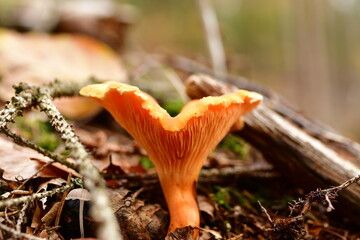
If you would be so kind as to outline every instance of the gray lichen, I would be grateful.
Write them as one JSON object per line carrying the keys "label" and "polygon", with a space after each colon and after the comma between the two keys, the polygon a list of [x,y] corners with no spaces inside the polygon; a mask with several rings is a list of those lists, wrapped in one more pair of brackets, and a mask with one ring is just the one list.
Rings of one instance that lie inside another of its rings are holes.
{"label": "gray lichen", "polygon": [[[30,86],[24,82],[14,86],[15,90],[15,96],[6,104],[4,109],[0,111],[0,131],[13,139],[17,144],[31,148],[48,157],[55,161],[72,168],[80,173],[84,178],[85,187],[89,189],[92,194],[92,208],[91,210],[94,220],[99,223],[98,234],[98,239],[122,239],[116,219],[109,205],[109,201],[105,189],[105,182],[96,168],[92,163],[86,150],[75,133],[72,127],[61,114],[52,102],[53,98],[64,96],[73,96],[78,95],[79,89],[83,86],[89,84],[89,82],[81,84],[75,83],[67,83],[55,81],[49,84],[41,86]],[[51,124],[64,142],[65,146],[69,151],[71,156],[75,161],[74,165],[62,156],[54,154],[42,148],[9,130],[8,124],[15,121],[16,117],[21,116],[24,111],[36,107],[37,107],[47,115]]]}

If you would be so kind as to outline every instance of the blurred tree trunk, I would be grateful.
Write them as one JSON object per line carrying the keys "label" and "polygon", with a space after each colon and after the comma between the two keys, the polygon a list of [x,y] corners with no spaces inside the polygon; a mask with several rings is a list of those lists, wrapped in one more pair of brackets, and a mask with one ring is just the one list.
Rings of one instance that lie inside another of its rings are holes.
{"label": "blurred tree trunk", "polygon": [[[307,109],[311,115],[315,115],[321,119],[328,119],[331,113],[330,96],[331,81],[330,70],[329,66],[326,36],[326,27],[325,23],[326,19],[325,12],[328,7],[328,1],[317,1],[305,0],[303,1],[290,1],[289,8],[292,24],[286,24],[285,30],[285,34],[289,39],[283,40],[292,43],[292,49],[287,48],[291,53],[288,57],[289,86],[292,93],[294,102],[298,102],[303,109]],[[316,98],[316,104],[313,103]]]}
{"label": "blurred tree trunk", "polygon": [[333,7],[329,9],[328,17],[329,25],[329,36],[333,41],[330,49],[331,53],[331,69],[335,79],[332,81],[332,104],[336,111],[334,115],[337,116],[341,116],[342,129],[345,129],[349,132],[354,131],[354,129],[358,128],[358,123],[360,120],[360,110],[358,107],[358,102],[353,100],[358,98],[360,90],[360,83],[358,77],[357,65],[358,60],[357,59],[360,51],[359,42],[360,33],[358,23],[360,19],[359,17],[358,10],[353,3],[346,9],[340,9]]}

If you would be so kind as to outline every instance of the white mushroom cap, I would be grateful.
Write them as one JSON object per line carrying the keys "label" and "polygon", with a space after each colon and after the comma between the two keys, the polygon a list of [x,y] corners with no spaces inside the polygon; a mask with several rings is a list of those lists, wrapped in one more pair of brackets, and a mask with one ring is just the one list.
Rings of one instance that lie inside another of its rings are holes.
{"label": "white mushroom cap", "polygon": [[88,190],[81,188],[76,188],[78,189],[74,189],[69,192],[66,198],[66,200],[75,200],[90,201],[91,199],[91,195]]}

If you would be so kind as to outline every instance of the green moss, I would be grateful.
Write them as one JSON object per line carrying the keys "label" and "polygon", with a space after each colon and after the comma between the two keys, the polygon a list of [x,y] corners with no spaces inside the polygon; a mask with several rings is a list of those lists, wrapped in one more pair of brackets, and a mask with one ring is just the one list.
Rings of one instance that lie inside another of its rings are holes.
{"label": "green moss", "polygon": [[221,148],[223,148],[229,151],[236,153],[237,157],[238,155],[240,159],[245,159],[248,154],[249,150],[249,147],[244,140],[239,137],[235,136],[230,134],[231,135],[227,135],[220,143],[218,147]]}
{"label": "green moss", "polygon": [[37,119],[34,119],[30,118],[18,118],[15,123],[14,126],[19,134],[38,145],[43,148],[48,150],[52,152],[56,150],[59,145],[60,145],[61,141],[57,135],[54,131],[51,125],[48,121],[45,121]]}
{"label": "green moss", "polygon": [[162,104],[162,107],[173,117],[177,116],[180,112],[184,104],[181,100],[176,100],[178,101],[168,101]]}
{"label": "green moss", "polygon": [[258,202],[254,201],[256,199],[249,199],[249,196],[243,193],[238,191],[235,189],[231,188],[231,190],[230,190],[235,202],[242,207],[247,209],[251,209],[253,208],[252,206]]}
{"label": "green moss", "polygon": [[232,211],[234,206],[239,205],[244,208],[249,209],[253,209],[253,208],[258,206],[257,200],[258,200],[262,199],[257,197],[249,194],[246,194],[246,192],[241,192],[238,190],[232,187],[227,187],[215,186],[214,189],[214,193],[211,193],[210,196],[217,204],[224,207],[228,210]]}
{"label": "green moss", "polygon": [[140,164],[144,169],[148,169],[153,168],[155,167],[153,163],[148,157],[144,156],[140,158]]}
{"label": "green moss", "polygon": [[84,183],[82,179],[80,178],[71,178],[71,182],[76,186],[81,187],[79,188],[84,188]]}
{"label": "green moss", "polygon": [[255,194],[254,193],[254,198],[258,201],[259,201],[264,205],[271,206],[275,205],[282,206],[287,206],[289,202],[291,202],[294,200],[294,196],[292,196],[284,192],[279,196],[274,196],[274,193],[272,193],[267,189],[262,189],[261,191]]}
{"label": "green moss", "polygon": [[69,156],[70,155],[70,151],[65,149],[66,150],[61,151],[60,154],[60,155],[65,156]]}
{"label": "green moss", "polygon": [[225,187],[215,186],[215,193],[211,193],[210,196],[218,205],[222,206],[231,211],[233,210],[233,209],[230,204],[231,198],[230,192],[230,188],[229,187]]}

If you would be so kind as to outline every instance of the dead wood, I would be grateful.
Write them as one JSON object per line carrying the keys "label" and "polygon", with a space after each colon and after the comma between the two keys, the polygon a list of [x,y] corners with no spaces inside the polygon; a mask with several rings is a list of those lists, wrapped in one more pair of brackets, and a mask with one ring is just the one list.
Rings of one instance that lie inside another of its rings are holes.
{"label": "dead wood", "polygon": [[[284,103],[283,99],[277,95],[263,88],[247,82],[243,79],[237,82],[237,86],[232,85],[228,85],[222,82],[216,81],[204,75],[194,75],[186,82],[188,95],[192,98],[199,98],[210,95],[219,95],[232,91],[238,87],[253,90],[257,90],[263,94],[265,99],[263,104],[253,112],[249,114],[245,117],[245,125],[243,130],[237,133],[256,148],[261,151],[265,158],[286,178],[296,185],[307,190],[339,185],[351,178],[360,174],[360,145],[334,132],[325,126],[315,121],[308,119],[288,105]],[[358,182],[340,192],[339,205],[336,210],[344,210],[349,217],[358,217],[360,212],[360,184]],[[236,82],[233,78],[232,82]]]}

